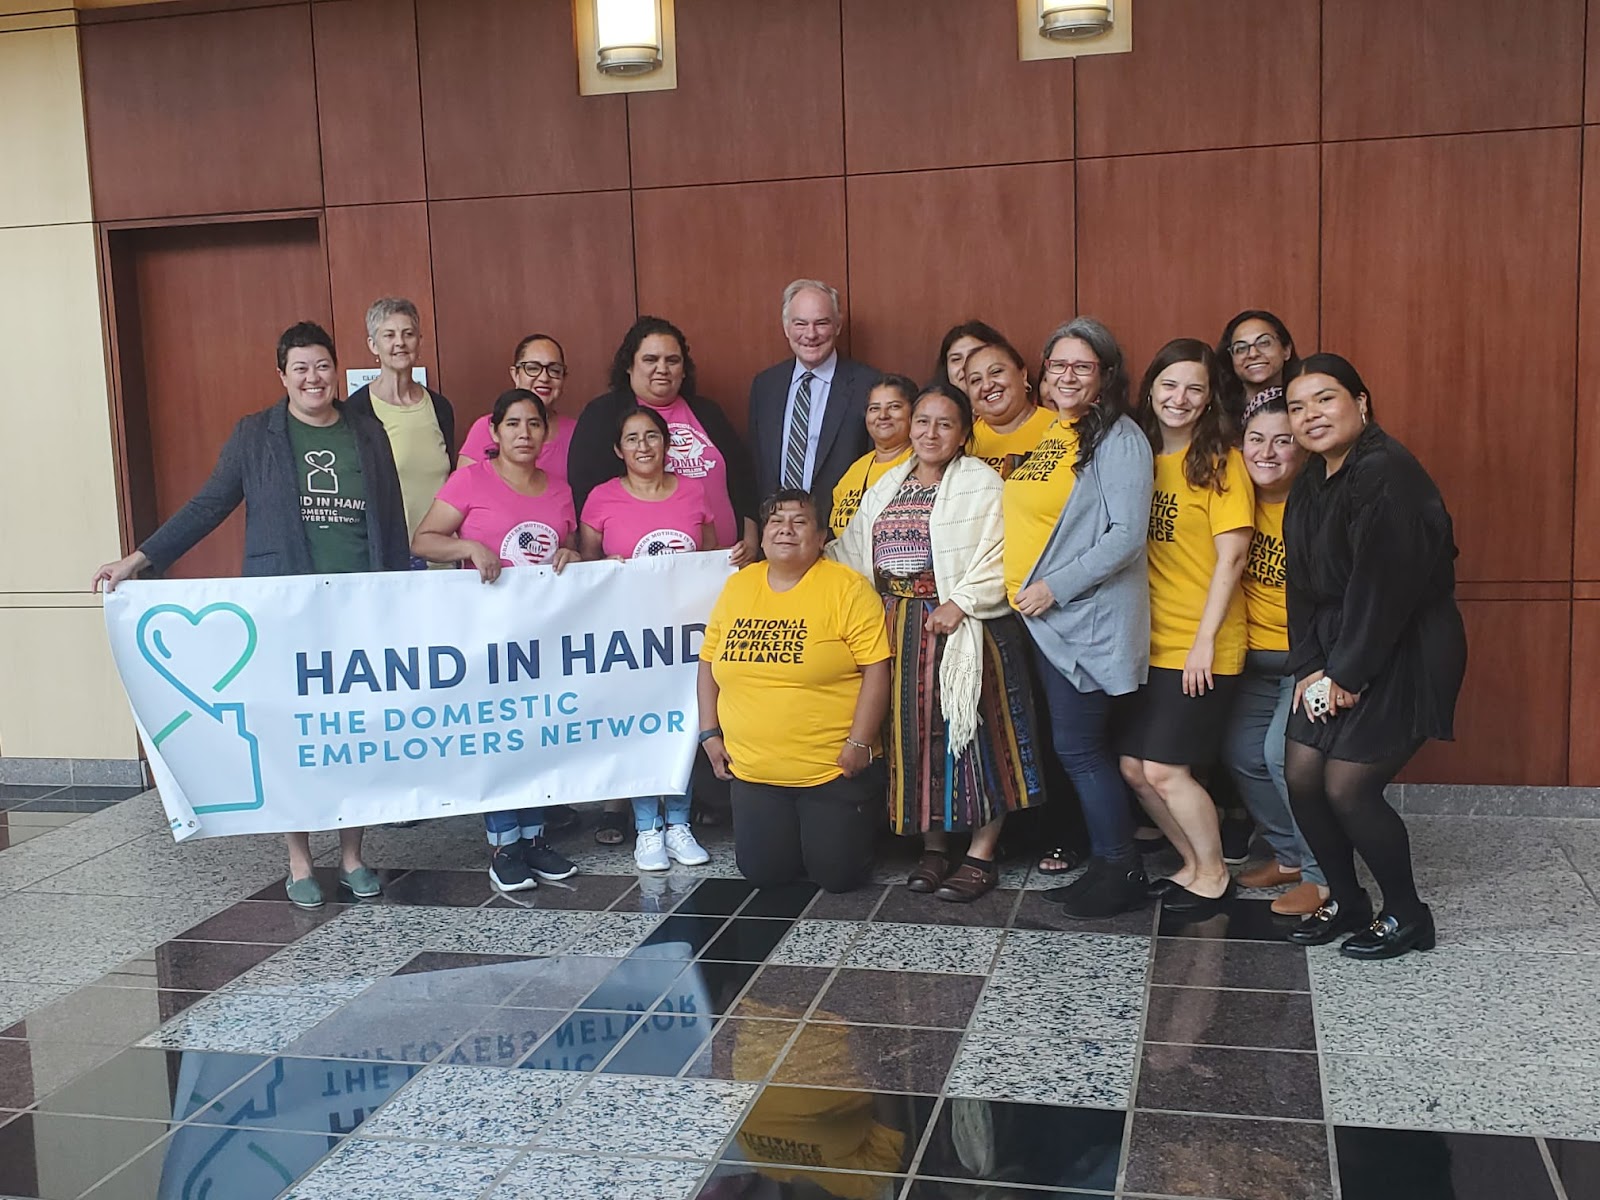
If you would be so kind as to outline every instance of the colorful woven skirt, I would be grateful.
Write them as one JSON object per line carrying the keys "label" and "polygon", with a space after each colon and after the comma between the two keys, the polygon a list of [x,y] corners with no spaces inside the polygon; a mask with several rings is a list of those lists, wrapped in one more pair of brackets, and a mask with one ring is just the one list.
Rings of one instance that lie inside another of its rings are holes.
{"label": "colorful woven skirt", "polygon": [[1041,803],[1044,796],[1028,640],[1018,619],[1008,615],[983,623],[982,686],[977,733],[959,757],[947,752],[947,727],[940,704],[939,667],[946,639],[927,630],[926,621],[939,602],[924,596],[892,594],[910,581],[886,580],[893,590],[884,597],[891,651],[892,687],[887,743],[888,749],[890,825],[897,834],[908,835],[935,829],[959,831],[979,828],[1010,811]]}

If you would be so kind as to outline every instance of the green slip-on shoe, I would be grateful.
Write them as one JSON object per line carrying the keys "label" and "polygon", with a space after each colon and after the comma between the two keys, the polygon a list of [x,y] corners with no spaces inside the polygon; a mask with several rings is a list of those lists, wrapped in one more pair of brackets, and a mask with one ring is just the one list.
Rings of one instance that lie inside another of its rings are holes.
{"label": "green slip-on shoe", "polygon": [[381,894],[382,886],[378,874],[369,867],[363,866],[353,871],[347,872],[341,869],[338,876],[340,886],[350,891],[358,898],[372,898]]}
{"label": "green slip-on shoe", "polygon": [[286,882],[286,892],[289,899],[296,906],[305,909],[313,909],[321,907],[324,903],[324,896],[321,886],[315,877],[307,877],[299,880],[291,879]]}

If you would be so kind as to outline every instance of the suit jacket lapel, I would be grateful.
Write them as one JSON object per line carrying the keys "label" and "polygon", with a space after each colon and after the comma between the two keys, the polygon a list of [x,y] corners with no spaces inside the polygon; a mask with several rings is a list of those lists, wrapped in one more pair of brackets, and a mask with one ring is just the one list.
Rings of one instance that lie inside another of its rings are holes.
{"label": "suit jacket lapel", "polygon": [[814,475],[820,470],[847,417],[848,399],[855,384],[854,367],[841,357],[836,366],[832,382],[829,387],[813,468]]}

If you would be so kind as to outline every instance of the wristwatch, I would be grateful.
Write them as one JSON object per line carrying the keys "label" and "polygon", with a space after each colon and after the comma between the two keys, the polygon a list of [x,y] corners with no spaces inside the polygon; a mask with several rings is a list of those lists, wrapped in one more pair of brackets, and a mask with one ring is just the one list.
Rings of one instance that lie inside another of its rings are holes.
{"label": "wristwatch", "polygon": [[719,738],[723,737],[723,730],[719,727],[714,727],[700,732],[698,736],[698,742],[702,745],[714,738]]}

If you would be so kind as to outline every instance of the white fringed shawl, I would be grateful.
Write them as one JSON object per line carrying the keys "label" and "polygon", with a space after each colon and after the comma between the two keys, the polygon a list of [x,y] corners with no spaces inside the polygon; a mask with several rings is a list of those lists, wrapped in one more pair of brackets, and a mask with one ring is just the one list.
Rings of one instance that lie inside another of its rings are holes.
{"label": "white fringed shawl", "polygon": [[[949,727],[948,744],[952,756],[967,748],[977,732],[982,677],[982,622],[1010,612],[1005,593],[1002,558],[1003,548],[1002,479],[992,468],[978,459],[962,455],[948,465],[935,498],[929,523],[937,594],[940,602],[954,601],[968,616],[946,640],[940,671],[941,708]],[[828,545],[827,555],[873,580],[872,526],[917,464],[915,456],[890,470],[863,496],[860,507],[841,536]]]}

